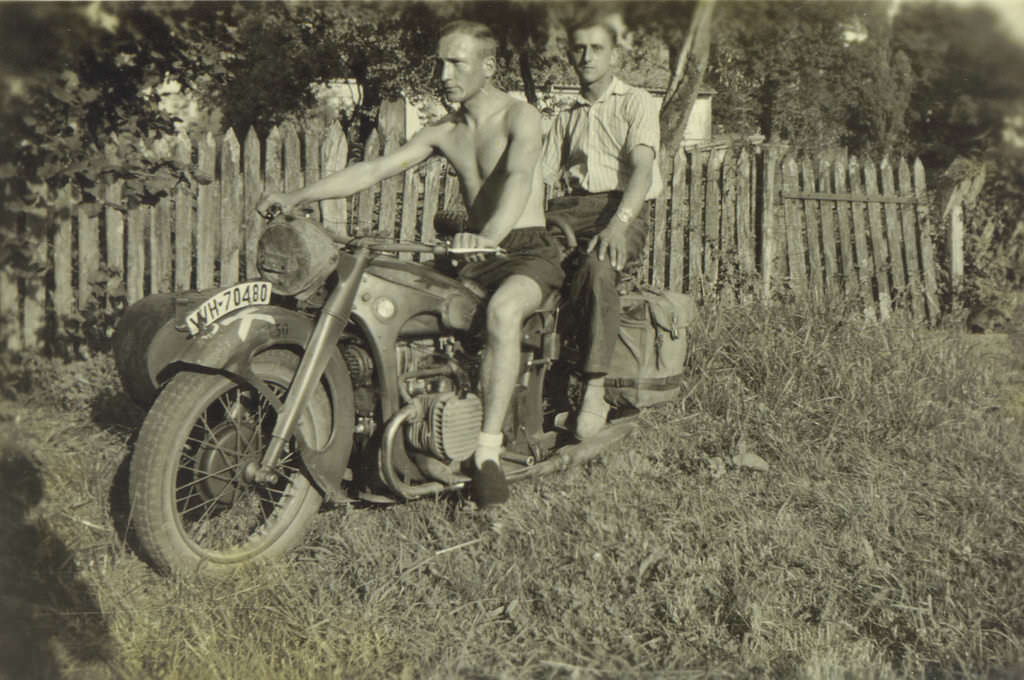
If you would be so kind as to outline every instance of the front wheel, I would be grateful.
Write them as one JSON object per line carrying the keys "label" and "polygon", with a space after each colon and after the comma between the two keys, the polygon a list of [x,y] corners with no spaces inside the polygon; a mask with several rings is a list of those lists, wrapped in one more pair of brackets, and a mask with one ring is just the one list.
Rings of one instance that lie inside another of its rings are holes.
{"label": "front wheel", "polygon": [[[249,483],[242,474],[247,464],[260,461],[278,416],[272,404],[254,388],[223,375],[186,372],[173,378],[154,403],[141,429],[131,465],[129,482],[134,528],[146,554],[161,572],[225,571],[249,562],[277,557],[302,541],[323,500],[304,472],[294,437],[285,447],[274,484]],[[272,350],[254,357],[253,372],[268,384],[271,390],[282,400],[298,365],[298,357],[286,350]],[[322,383],[312,394],[298,424],[303,436],[312,446],[323,447],[332,429],[331,401]]]}

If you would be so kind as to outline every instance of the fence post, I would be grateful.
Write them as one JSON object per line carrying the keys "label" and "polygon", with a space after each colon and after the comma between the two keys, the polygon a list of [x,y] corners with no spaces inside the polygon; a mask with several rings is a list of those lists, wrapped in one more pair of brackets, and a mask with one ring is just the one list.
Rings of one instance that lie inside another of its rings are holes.
{"label": "fence post", "polygon": [[229,129],[223,138],[220,157],[220,172],[221,192],[219,209],[220,235],[220,285],[235,284],[238,280],[239,272],[240,228],[243,197],[242,178],[240,171],[240,146],[233,129]]}
{"label": "fence post", "polygon": [[965,231],[963,201],[955,200],[951,208],[947,242],[948,255],[950,266],[950,276],[951,290],[954,302],[959,300],[964,274],[964,235]]}
{"label": "fence post", "polygon": [[92,285],[94,278],[98,271],[100,262],[99,239],[99,223],[98,216],[90,215],[85,206],[79,206],[77,213],[78,233],[78,306],[80,310],[86,309],[92,295]]}
{"label": "fence post", "polygon": [[[328,129],[321,147],[321,167],[324,178],[346,167],[348,151],[347,139],[339,121],[334,121]],[[347,198],[321,201],[323,218],[326,228],[338,235],[347,235]]]}
{"label": "fence post", "polygon": [[926,198],[925,173],[923,164],[919,158],[914,161],[913,174],[913,192],[918,201],[915,209],[920,227],[919,232],[925,296],[925,300],[931,320],[935,323],[941,313],[937,293],[937,278],[935,268],[935,261],[931,230],[931,223],[928,205]]}
{"label": "fence post", "polygon": [[766,303],[771,299],[773,280],[775,274],[776,258],[779,248],[775,220],[775,199],[777,194],[776,185],[778,178],[776,170],[777,152],[775,146],[770,144],[762,154],[763,167],[761,192],[762,198],[761,221],[763,234],[762,239],[761,266],[762,270],[762,291],[763,299]]}
{"label": "fence post", "polygon": [[214,265],[219,237],[218,221],[219,209],[219,184],[215,175],[216,140],[209,131],[200,142],[198,153],[199,173],[201,177],[198,192],[198,208],[196,230],[196,280],[198,289],[211,288],[214,284]]}
{"label": "fence post", "polygon": [[58,200],[56,223],[53,239],[53,263],[54,281],[53,302],[57,330],[63,330],[63,318],[70,314],[73,308],[72,269],[72,215],[73,209],[70,183],[61,189]]}
{"label": "fence post", "polygon": [[[160,197],[153,210],[151,229],[149,234],[150,250],[149,264],[150,268],[150,293],[167,292],[171,289],[171,271],[172,267],[171,236],[173,229],[171,222],[171,199],[169,194]],[[164,160],[169,160],[171,156],[170,146],[166,138],[160,138],[153,144],[153,150],[157,158]]]}
{"label": "fence post", "polygon": [[680,145],[673,162],[671,180],[672,203],[671,232],[668,246],[669,266],[667,284],[670,289],[681,292],[686,288],[685,267],[687,242],[686,237],[689,219],[689,203],[687,193],[687,176],[688,157],[686,152]]}
{"label": "fence post", "polygon": [[245,278],[254,278],[257,274],[257,254],[258,240],[263,228],[263,221],[255,211],[256,205],[263,193],[263,182],[261,172],[261,148],[260,141],[254,129],[250,127],[245,138],[242,155],[243,199],[243,214],[242,218],[245,268]]}
{"label": "fence post", "polygon": [[[911,203],[902,203],[900,208],[902,227],[901,231],[906,257],[906,272],[911,301],[913,315],[916,321],[924,321],[925,315],[917,241],[917,232],[914,207]],[[900,157],[897,175],[899,195],[907,197],[913,196],[914,192],[911,180],[910,168],[905,157]]]}
{"label": "fence post", "polygon": [[[194,196],[196,189],[180,182],[175,191],[175,211],[174,266],[174,288],[185,291],[192,287],[193,257],[194,249],[193,236],[195,231]],[[175,159],[183,167],[192,167],[192,142],[183,131],[175,139]]]}
{"label": "fence post", "polygon": [[[871,250],[874,257],[876,282],[878,289],[878,297],[880,318],[883,322],[889,318],[891,310],[890,281],[889,274],[889,256],[886,238],[883,229],[881,204],[876,201],[869,201],[867,207],[870,228]],[[866,194],[870,197],[875,197],[879,196],[876,167],[869,158],[864,165],[864,177]]]}

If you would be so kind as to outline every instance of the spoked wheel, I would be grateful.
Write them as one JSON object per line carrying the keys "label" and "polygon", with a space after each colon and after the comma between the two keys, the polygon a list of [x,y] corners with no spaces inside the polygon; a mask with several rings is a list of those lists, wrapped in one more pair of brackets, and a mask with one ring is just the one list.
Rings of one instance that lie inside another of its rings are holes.
{"label": "spoked wheel", "polygon": [[[129,480],[134,526],[145,553],[162,572],[181,572],[193,570],[224,571],[248,562],[276,557],[301,542],[323,498],[303,471],[295,438],[288,443],[276,472],[276,480],[270,483],[251,482],[245,473],[246,465],[259,462],[271,436],[278,415],[274,405],[254,388],[221,375],[188,372],[173,378],[153,405],[143,425],[132,461]],[[297,425],[310,445],[321,447],[328,440],[333,422],[330,398],[321,385],[315,390]],[[299,360],[289,351],[273,350],[255,357],[253,370],[282,401]]]}

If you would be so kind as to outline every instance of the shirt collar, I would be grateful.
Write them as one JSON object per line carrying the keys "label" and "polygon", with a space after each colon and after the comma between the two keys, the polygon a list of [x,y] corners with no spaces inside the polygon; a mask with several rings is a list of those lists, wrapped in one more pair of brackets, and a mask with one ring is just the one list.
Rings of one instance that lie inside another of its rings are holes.
{"label": "shirt collar", "polygon": [[579,92],[575,93],[574,105],[591,106],[606,101],[612,95],[616,95],[625,94],[627,90],[627,85],[616,76],[613,76],[610,85],[598,99],[592,102],[588,100]]}

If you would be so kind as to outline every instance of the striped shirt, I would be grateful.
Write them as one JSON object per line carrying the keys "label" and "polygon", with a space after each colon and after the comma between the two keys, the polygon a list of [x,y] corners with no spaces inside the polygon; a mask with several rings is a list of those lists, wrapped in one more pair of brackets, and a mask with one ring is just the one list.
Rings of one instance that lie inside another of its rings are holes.
{"label": "striped shirt", "polygon": [[[545,140],[543,158],[545,181],[552,185],[562,178],[566,180],[570,191],[593,193],[625,190],[630,174],[629,154],[638,145],[650,146],[657,155],[661,143],[656,100],[643,89],[630,86],[614,76],[610,85],[597,101],[591,103],[579,94],[570,108],[557,115]],[[657,161],[653,166],[652,182],[645,199],[653,199],[661,192],[662,184]]]}

